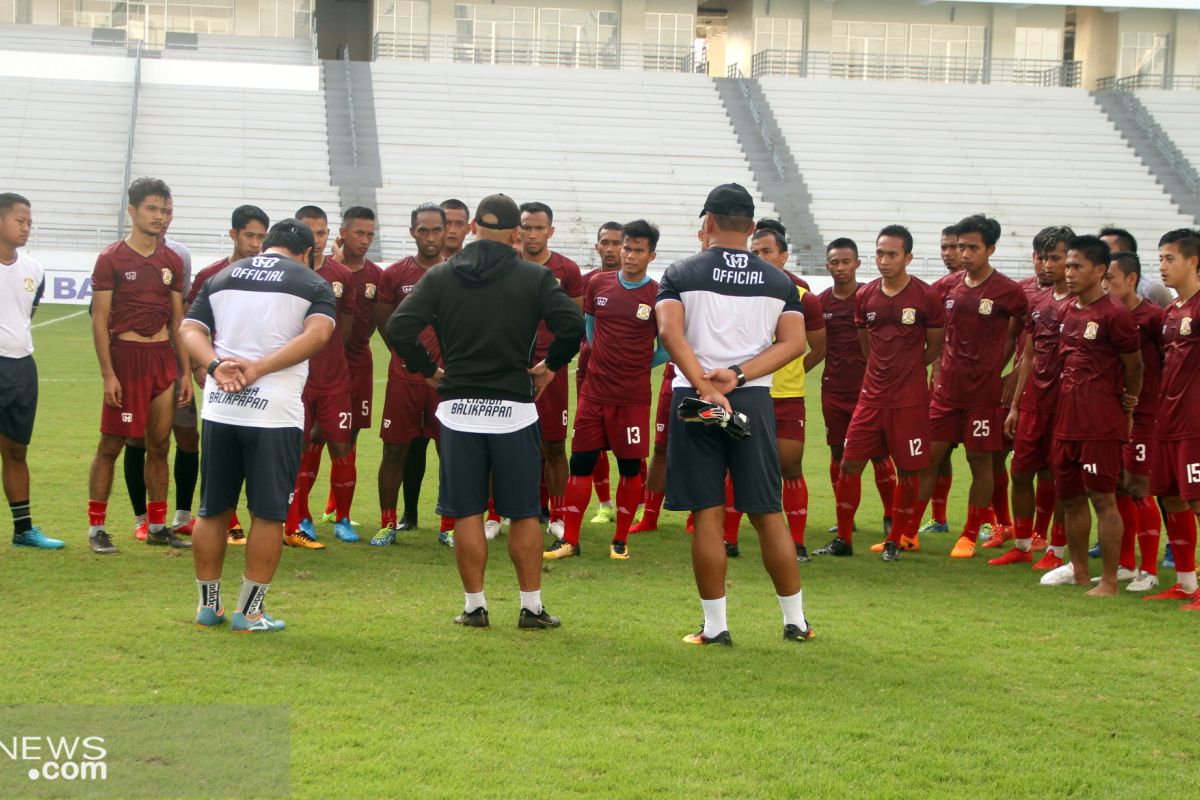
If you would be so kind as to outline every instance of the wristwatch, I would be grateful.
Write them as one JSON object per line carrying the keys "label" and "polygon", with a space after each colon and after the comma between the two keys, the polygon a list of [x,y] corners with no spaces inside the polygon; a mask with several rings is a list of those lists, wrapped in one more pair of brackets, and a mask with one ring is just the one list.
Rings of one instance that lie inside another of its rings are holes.
{"label": "wristwatch", "polygon": [[736,386],[741,387],[745,385],[746,381],[746,377],[740,365],[736,364],[729,367],[730,370],[735,374],[737,381]]}
{"label": "wristwatch", "polygon": [[224,360],[220,358],[214,358],[208,365],[206,371],[209,376],[213,376],[215,371],[218,367]]}

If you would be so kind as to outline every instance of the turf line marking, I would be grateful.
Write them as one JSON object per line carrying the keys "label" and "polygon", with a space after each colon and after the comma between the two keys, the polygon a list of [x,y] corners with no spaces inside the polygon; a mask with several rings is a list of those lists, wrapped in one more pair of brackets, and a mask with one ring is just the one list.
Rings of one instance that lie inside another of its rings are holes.
{"label": "turf line marking", "polygon": [[31,328],[38,328],[80,316],[88,313],[88,309],[84,309],[79,311],[49,320],[32,324]]}

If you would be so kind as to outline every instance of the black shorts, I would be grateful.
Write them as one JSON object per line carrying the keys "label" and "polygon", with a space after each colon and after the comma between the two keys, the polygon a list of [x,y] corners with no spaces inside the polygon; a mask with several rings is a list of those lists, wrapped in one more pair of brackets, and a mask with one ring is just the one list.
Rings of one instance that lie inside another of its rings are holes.
{"label": "black shorts", "polygon": [[286,518],[297,475],[303,443],[303,431],[299,428],[258,428],[205,420],[202,427],[201,468],[201,501],[199,512],[200,517],[214,516],[237,507],[244,481],[249,511],[256,517],[272,521],[282,521]]}
{"label": "black shorts", "polygon": [[21,358],[0,357],[0,434],[21,445],[27,445],[31,440],[34,426],[38,396],[38,379],[36,365],[32,356]]}
{"label": "black shorts", "polygon": [[500,434],[466,433],[441,426],[441,439],[439,497],[436,510],[439,514],[454,517],[465,517],[481,514],[488,509],[489,492],[493,497],[497,514],[513,519],[537,517],[540,510],[541,430],[536,422],[515,432]]}
{"label": "black shorts", "polygon": [[670,510],[696,510],[725,505],[724,481],[727,469],[733,480],[736,509],[748,514],[763,514],[781,511],[781,474],[777,450],[774,406],[768,387],[752,387],[735,390],[727,396],[734,411],[744,412],[750,420],[751,436],[736,442],[718,427],[679,420],[675,412],[682,398],[697,395],[694,389],[674,389],[669,434],[665,507]]}

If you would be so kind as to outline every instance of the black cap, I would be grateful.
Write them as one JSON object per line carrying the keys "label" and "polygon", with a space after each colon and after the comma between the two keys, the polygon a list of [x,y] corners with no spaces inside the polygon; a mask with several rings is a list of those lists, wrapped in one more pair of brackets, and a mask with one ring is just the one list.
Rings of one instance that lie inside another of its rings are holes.
{"label": "black cap", "polygon": [[519,207],[513,199],[503,194],[495,194],[485,197],[478,205],[474,219],[477,224],[483,227],[495,230],[506,230],[518,228],[520,224],[520,214]]}
{"label": "black cap", "polygon": [[735,217],[754,217],[754,201],[748,191],[740,185],[735,183],[718,185],[709,193],[699,217],[703,217],[708,212]]}

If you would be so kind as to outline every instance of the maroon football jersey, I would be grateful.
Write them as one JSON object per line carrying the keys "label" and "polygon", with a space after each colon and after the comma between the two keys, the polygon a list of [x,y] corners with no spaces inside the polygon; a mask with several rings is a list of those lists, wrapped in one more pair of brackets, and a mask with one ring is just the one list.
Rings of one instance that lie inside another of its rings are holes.
{"label": "maroon football jersey", "polygon": [[355,290],[354,323],[349,337],[344,344],[348,367],[352,370],[370,369],[373,364],[370,347],[370,339],[374,332],[372,312],[383,270],[369,260],[365,260],[363,267],[357,271],[351,271]]}
{"label": "maroon football jersey", "polygon": [[[1027,304],[1027,310],[1032,309],[1033,299],[1041,289],[1036,275],[1024,278],[1017,282],[1021,288],[1026,298]],[[1013,360],[1015,365],[1019,365],[1028,336],[1023,327],[1018,334]]]}
{"label": "maroon football jersey", "polygon": [[92,290],[97,291],[112,291],[109,332],[114,339],[119,334],[129,331],[148,338],[157,333],[171,321],[171,292],[183,292],[184,266],[179,256],[166,245],[160,244],[150,257],[142,256],[121,240],[105,248],[98,256],[92,276]]}
{"label": "maroon football jersey", "polygon": [[649,405],[651,401],[651,361],[656,348],[657,322],[654,309],[658,288],[657,281],[651,280],[637,289],[628,289],[621,284],[618,272],[610,272],[598,276],[589,282],[584,298],[584,313],[595,317],[592,344],[592,352],[587,376],[580,394],[605,405]]}
{"label": "maroon football jersey", "polygon": [[[351,387],[342,331],[336,328],[333,335],[323,347],[309,359],[309,373],[303,392],[304,396],[327,396],[351,391]],[[337,304],[338,326],[344,316],[354,314],[356,293],[353,273],[340,263],[327,256],[317,273],[332,286]]]}
{"label": "maroon football jersey", "polygon": [[228,256],[200,270],[195,277],[185,299],[185,305],[190,306],[195,300],[204,283],[210,278],[231,264]]}
{"label": "maroon football jersey", "polygon": [[1200,292],[1185,301],[1176,300],[1167,307],[1164,314],[1163,331],[1164,360],[1162,372],[1156,431],[1160,439],[1174,440],[1200,438],[1200,414],[1196,410],[1197,399],[1200,395]]}
{"label": "maroon football jersey", "polygon": [[943,278],[943,303],[946,310],[945,337],[934,393],[940,405],[951,408],[977,408],[1000,405],[1002,391],[1002,373],[1010,323],[1013,319],[1022,320],[1028,307],[1025,296],[1018,284],[999,272],[994,272],[978,286],[972,287],[967,283],[967,273],[962,271]]}
{"label": "maroon football jersey", "polygon": [[1162,381],[1162,354],[1164,310],[1155,303],[1143,299],[1131,312],[1138,326],[1144,370],[1142,388],[1134,415],[1135,430],[1152,432],[1158,411]]}
{"label": "maroon football jersey", "polygon": [[[856,400],[861,389],[866,367],[866,358],[863,353],[857,325],[855,323],[856,293],[845,299],[835,297],[832,286],[820,294],[819,299],[823,312],[827,341],[827,350],[822,377],[822,393],[845,400]],[[861,288],[861,284],[856,284],[855,293]]]}
{"label": "maroon football jersey", "polygon": [[927,405],[929,401],[927,366],[925,362],[927,330],[941,328],[945,325],[944,309],[929,285],[910,275],[908,284],[897,295],[890,297],[883,292],[882,279],[878,279],[860,289],[856,296],[855,325],[868,333],[869,353],[859,402],[868,407],[893,408]]}
{"label": "maroon football jersey", "polygon": [[[552,271],[567,296],[574,299],[583,297],[583,288],[581,272],[577,264],[572,260],[552,251],[549,259],[544,266]],[[555,338],[543,321],[539,323],[533,359],[531,363],[536,364],[545,358],[550,344]]]}
{"label": "maroon football jersey", "polygon": [[1141,345],[1137,324],[1131,313],[1105,295],[1085,307],[1079,307],[1076,297],[1068,301],[1063,310],[1059,346],[1062,353],[1062,369],[1054,433],[1057,438],[1072,441],[1099,440],[1126,440],[1128,436],[1127,416],[1121,405],[1121,396],[1125,385],[1124,368],[1119,354],[1139,352]]}
{"label": "maroon football jersey", "polygon": [[[378,284],[376,302],[392,310],[407,297],[426,273],[426,269],[421,267],[411,255],[392,264],[383,271]],[[420,373],[410,372],[406,369],[403,361],[393,353],[389,365],[389,380],[401,380],[415,383],[424,382],[424,378]],[[428,326],[419,337],[434,362],[441,365],[440,346],[432,326]]]}
{"label": "maroon football jersey", "polygon": [[1027,346],[1032,346],[1032,369],[1024,387],[1018,406],[1023,411],[1037,411],[1045,413],[1053,413],[1057,407],[1062,358],[1059,346],[1059,330],[1064,308],[1072,299],[1071,295],[1056,296],[1054,287],[1049,287],[1037,293],[1031,302],[1024,329]]}

